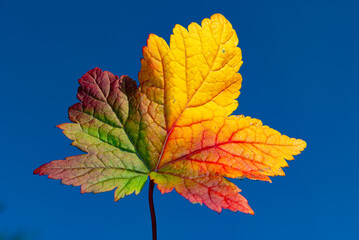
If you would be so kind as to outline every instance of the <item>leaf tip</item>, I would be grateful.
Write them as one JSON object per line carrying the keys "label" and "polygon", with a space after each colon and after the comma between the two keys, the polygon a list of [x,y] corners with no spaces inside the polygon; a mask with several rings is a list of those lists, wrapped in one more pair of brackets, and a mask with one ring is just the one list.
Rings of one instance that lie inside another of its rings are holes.
{"label": "leaf tip", "polygon": [[299,145],[301,149],[302,152],[307,146],[307,142],[301,139],[298,139]]}
{"label": "leaf tip", "polygon": [[65,123],[60,124],[56,125],[56,127],[62,130],[64,130],[65,126]]}
{"label": "leaf tip", "polygon": [[40,172],[39,168],[38,168],[33,171],[33,175],[38,175]]}
{"label": "leaf tip", "polygon": [[44,164],[34,170],[33,173],[33,175],[38,175],[43,176],[41,175],[46,175],[45,171],[44,173],[44,167],[48,164]]}

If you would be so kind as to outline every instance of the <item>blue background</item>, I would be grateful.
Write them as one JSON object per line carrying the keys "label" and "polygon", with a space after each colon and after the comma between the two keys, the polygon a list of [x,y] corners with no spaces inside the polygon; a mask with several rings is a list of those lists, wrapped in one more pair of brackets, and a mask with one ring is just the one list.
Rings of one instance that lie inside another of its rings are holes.
{"label": "blue background", "polygon": [[168,41],[175,23],[185,26],[192,22],[197,22],[218,12],[223,14],[236,29],[243,54],[244,64],[240,71],[244,78],[237,113],[258,118],[268,125],[287,135],[306,140],[309,146],[285,171],[287,176],[273,178],[273,183],[245,180],[235,180],[255,212],[254,216],[224,210],[220,215],[203,206],[192,204],[176,193],[161,195],[157,190],[154,194],[160,239],[358,239],[359,214],[358,167],[359,134],[357,122],[358,117],[359,1],[228,1],[224,0],[208,1],[83,1],[20,1],[0,0],[0,99],[1,107],[0,160],[0,199],[4,209],[0,216],[0,231],[15,232],[20,229],[36,239],[52,240],[77,239],[150,239],[151,230],[147,198],[148,183],[138,196],[132,195],[114,203],[113,192],[98,194],[80,194],[80,188],[61,185],[59,181],[32,175],[32,171],[42,163],[80,153],[55,126],[67,121],[67,108],[76,102],[77,80],[87,71],[98,66],[117,75],[127,74],[136,80],[140,66],[141,51],[149,33],[155,33]]}

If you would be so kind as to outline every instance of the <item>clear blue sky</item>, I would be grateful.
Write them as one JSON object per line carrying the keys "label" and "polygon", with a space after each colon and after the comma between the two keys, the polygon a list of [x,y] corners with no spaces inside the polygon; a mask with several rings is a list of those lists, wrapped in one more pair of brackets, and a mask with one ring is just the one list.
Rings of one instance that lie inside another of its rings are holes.
{"label": "clear blue sky", "polygon": [[359,59],[359,1],[252,1],[236,0],[196,1],[192,0],[174,1],[77,1],[26,1],[0,0],[0,99],[1,103],[0,134],[0,200],[6,208],[0,215],[0,230],[13,231],[23,229],[35,234],[34,239],[52,240],[75,239],[150,239],[150,219],[147,200],[147,184],[139,196],[131,195],[115,203],[112,192],[100,194],[80,194],[80,188],[63,185],[58,181],[32,175],[33,170],[41,164],[79,153],[55,125],[68,121],[67,108],[76,102],[77,79],[89,70],[97,66],[119,75],[126,74],[135,79],[140,68],[141,49],[145,45],[148,34],[154,33],[168,40],[175,23],[185,26],[192,22],[199,22],[215,13],[221,13],[232,23],[238,34],[244,61],[242,69],[243,83],[237,113],[258,118],[268,125],[287,135],[306,140],[309,146],[285,171],[287,176],[273,178],[273,183],[244,180],[234,181],[242,190],[255,212],[254,216],[227,211],[218,214],[203,206],[192,204],[174,192],[162,196],[157,190],[154,195],[158,219],[159,240],[200,239],[326,239],[358,239],[359,213],[358,169],[359,165],[358,119]]}

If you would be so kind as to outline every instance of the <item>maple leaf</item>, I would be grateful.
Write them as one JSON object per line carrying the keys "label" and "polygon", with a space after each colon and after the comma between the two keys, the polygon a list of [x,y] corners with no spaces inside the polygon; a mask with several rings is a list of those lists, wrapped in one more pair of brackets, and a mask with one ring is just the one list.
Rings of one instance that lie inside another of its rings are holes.
{"label": "maple leaf", "polygon": [[188,30],[179,25],[175,26],[169,45],[160,37],[150,33],[147,44],[143,49],[142,65],[139,74],[139,87],[127,76],[118,77],[109,72],[96,68],[85,74],[79,81],[80,85],[77,96],[81,102],[69,107],[69,117],[72,122],[59,125],[67,137],[73,140],[72,144],[88,154],[69,157],[64,160],[57,160],[43,165],[34,171],[35,174],[46,175],[54,179],[62,179],[62,183],[81,187],[82,192],[103,192],[115,189],[115,201],[134,192],[139,193],[143,187],[149,176],[163,194],[174,190],[193,203],[202,203],[219,213],[223,208],[253,214],[245,198],[239,194],[241,190],[226,178],[246,178],[255,180],[270,181],[270,176],[284,175],[282,168],[288,166],[286,160],[291,160],[307,146],[303,140],[290,138],[266,126],[259,120],[248,117],[231,115],[238,105],[236,100],[240,93],[242,77],[238,72],[242,63],[242,56],[236,33],[229,22],[221,14],[215,14],[209,19],[203,19],[201,26],[193,22],[188,26]]}

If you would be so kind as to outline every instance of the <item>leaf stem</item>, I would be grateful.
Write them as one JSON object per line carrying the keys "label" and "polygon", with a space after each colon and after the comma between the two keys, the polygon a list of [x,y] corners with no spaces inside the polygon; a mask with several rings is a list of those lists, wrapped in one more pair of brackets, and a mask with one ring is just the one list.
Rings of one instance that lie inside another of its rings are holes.
{"label": "leaf stem", "polygon": [[149,206],[151,215],[152,229],[152,238],[153,240],[157,240],[157,236],[156,219],[154,206],[153,199],[154,181],[152,180],[150,180],[149,187],[148,200],[149,198]]}

